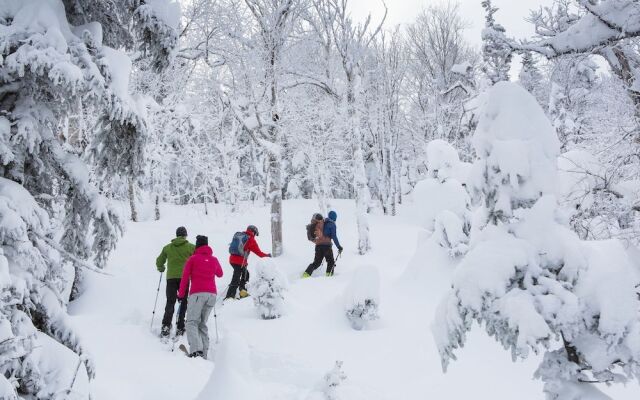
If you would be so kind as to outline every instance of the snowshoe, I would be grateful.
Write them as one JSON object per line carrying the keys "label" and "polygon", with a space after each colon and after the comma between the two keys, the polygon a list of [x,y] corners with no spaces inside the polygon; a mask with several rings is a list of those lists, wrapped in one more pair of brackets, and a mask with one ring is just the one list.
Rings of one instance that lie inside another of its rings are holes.
{"label": "snowshoe", "polygon": [[204,358],[204,354],[203,351],[196,351],[189,354],[190,359],[191,358],[195,358],[199,357]]}

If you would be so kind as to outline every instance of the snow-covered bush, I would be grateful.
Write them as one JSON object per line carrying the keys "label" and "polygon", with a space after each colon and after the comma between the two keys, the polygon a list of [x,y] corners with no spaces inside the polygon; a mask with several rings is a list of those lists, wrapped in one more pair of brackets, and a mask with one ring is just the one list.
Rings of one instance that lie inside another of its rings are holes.
{"label": "snow-covered bush", "polygon": [[273,319],[281,317],[285,310],[285,295],[288,288],[288,282],[286,277],[272,260],[268,259],[262,259],[257,262],[252,275],[252,280],[250,283],[250,289],[255,306],[262,319]]}
{"label": "snow-covered bush", "polygon": [[484,195],[489,220],[454,273],[451,289],[440,304],[433,330],[445,370],[450,360],[455,360],[454,350],[463,346],[474,321],[512,353],[513,359],[526,358],[533,352],[546,354],[535,375],[545,382],[545,391],[550,399],[558,399],[569,386],[582,392],[598,390],[583,382],[620,382],[640,377],[640,302],[636,286],[640,284],[640,278],[622,245],[617,241],[584,242],[573,232],[558,221],[558,205],[550,185],[555,179],[556,156],[559,146],[553,129],[534,99],[523,89],[512,83],[498,83],[488,93],[474,141],[480,159],[478,164],[485,173],[478,186]]}
{"label": "snow-covered bush", "polygon": [[591,154],[583,150],[571,150],[561,155],[558,159],[558,188],[559,202],[568,214],[571,228],[578,234],[581,239],[607,239],[613,237],[632,242],[638,239],[638,231],[634,219],[634,209],[637,197],[637,185],[632,181],[619,181],[620,177],[613,170],[609,170]]}
{"label": "snow-covered bush", "polygon": [[459,257],[467,252],[468,248],[470,230],[468,221],[464,221],[456,214],[448,210],[444,210],[436,216],[432,239],[436,241],[439,245],[447,250],[450,257],[453,258]]}
{"label": "snow-covered bush", "polygon": [[342,368],[344,362],[340,361],[336,361],[336,363],[332,370],[331,370],[325,375],[323,383],[323,393],[326,400],[339,400],[340,398],[338,395],[338,389],[343,382],[348,378]]}
{"label": "snow-covered bush", "polygon": [[430,177],[443,181],[444,181],[450,178],[458,178],[458,175],[461,162],[457,150],[449,143],[441,139],[437,139],[429,142],[426,147],[427,161],[427,166]]}
{"label": "snow-covered bush", "polygon": [[443,211],[450,211],[464,221],[468,221],[469,215],[470,198],[467,192],[460,182],[455,179],[448,179],[442,183],[436,179],[431,178],[418,182],[411,194],[412,203],[407,211],[411,220],[427,230],[434,231],[436,217]]}
{"label": "snow-covered bush", "polygon": [[366,265],[360,267],[356,270],[350,283],[347,287],[344,297],[345,314],[353,329],[360,330],[367,326],[368,322],[379,319],[380,293],[380,276],[378,268],[372,265]]}

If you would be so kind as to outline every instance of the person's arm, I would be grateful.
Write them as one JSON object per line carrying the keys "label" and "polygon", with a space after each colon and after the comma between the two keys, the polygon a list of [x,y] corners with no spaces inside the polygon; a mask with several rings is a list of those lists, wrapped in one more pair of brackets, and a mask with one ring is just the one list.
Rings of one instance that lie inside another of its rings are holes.
{"label": "person's arm", "polygon": [[262,252],[255,238],[251,238],[248,243],[249,245],[249,251],[253,252],[255,254],[259,257],[262,258],[266,257],[270,257],[270,254],[269,254]]}
{"label": "person's arm", "polygon": [[156,266],[158,271],[160,272],[164,272],[165,270],[165,265],[167,258],[167,257],[164,246],[159,256],[157,257],[156,262]]}
{"label": "person's arm", "polygon": [[333,223],[331,227],[331,237],[333,241],[337,247],[339,251],[342,251],[342,247],[338,239],[337,232],[337,227],[335,223]]}
{"label": "person's arm", "polygon": [[187,289],[189,284],[191,269],[191,258],[189,258],[186,263],[183,270],[182,276],[180,281],[180,285],[178,293],[178,298],[182,299],[185,298]]}
{"label": "person's arm", "polygon": [[217,258],[215,258],[213,259],[214,265],[214,272],[216,277],[221,278],[223,275],[223,270],[219,261]]}

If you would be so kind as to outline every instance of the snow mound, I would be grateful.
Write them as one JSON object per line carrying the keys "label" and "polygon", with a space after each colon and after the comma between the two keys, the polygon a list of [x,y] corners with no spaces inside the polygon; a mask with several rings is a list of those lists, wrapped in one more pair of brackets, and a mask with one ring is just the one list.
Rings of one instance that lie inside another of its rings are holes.
{"label": "snow mound", "polygon": [[458,178],[459,174],[460,160],[457,150],[449,143],[439,139],[429,142],[426,147],[427,161],[427,166],[433,177],[441,180],[445,180],[449,178]]}
{"label": "snow mound", "polygon": [[227,400],[261,398],[254,391],[253,387],[250,383],[252,379],[252,372],[250,358],[250,351],[247,343],[236,331],[225,335],[216,353],[215,362],[215,367],[210,378],[196,399],[199,400]]}

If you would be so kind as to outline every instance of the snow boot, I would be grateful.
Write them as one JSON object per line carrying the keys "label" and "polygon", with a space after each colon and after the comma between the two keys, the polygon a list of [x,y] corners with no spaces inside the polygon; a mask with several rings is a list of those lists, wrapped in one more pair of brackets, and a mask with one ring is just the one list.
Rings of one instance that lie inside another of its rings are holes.
{"label": "snow boot", "polygon": [[189,357],[194,358],[195,358],[199,357],[204,358],[204,355],[203,351],[195,351],[189,355]]}
{"label": "snow boot", "polygon": [[248,291],[246,290],[240,290],[239,292],[239,296],[241,299],[244,298],[248,297],[249,295]]}
{"label": "snow boot", "polygon": [[332,272],[326,272],[326,277],[330,277],[334,275],[333,274]]}
{"label": "snow boot", "polygon": [[161,329],[161,335],[160,333],[161,338],[165,338],[169,337],[170,333],[171,327],[167,325],[163,325]]}
{"label": "snow boot", "polygon": [[312,276],[306,272],[303,273],[301,278],[308,278]]}
{"label": "snow boot", "polygon": [[185,333],[185,329],[183,328],[181,329],[177,329],[176,332],[176,337],[179,337],[184,335]]}

